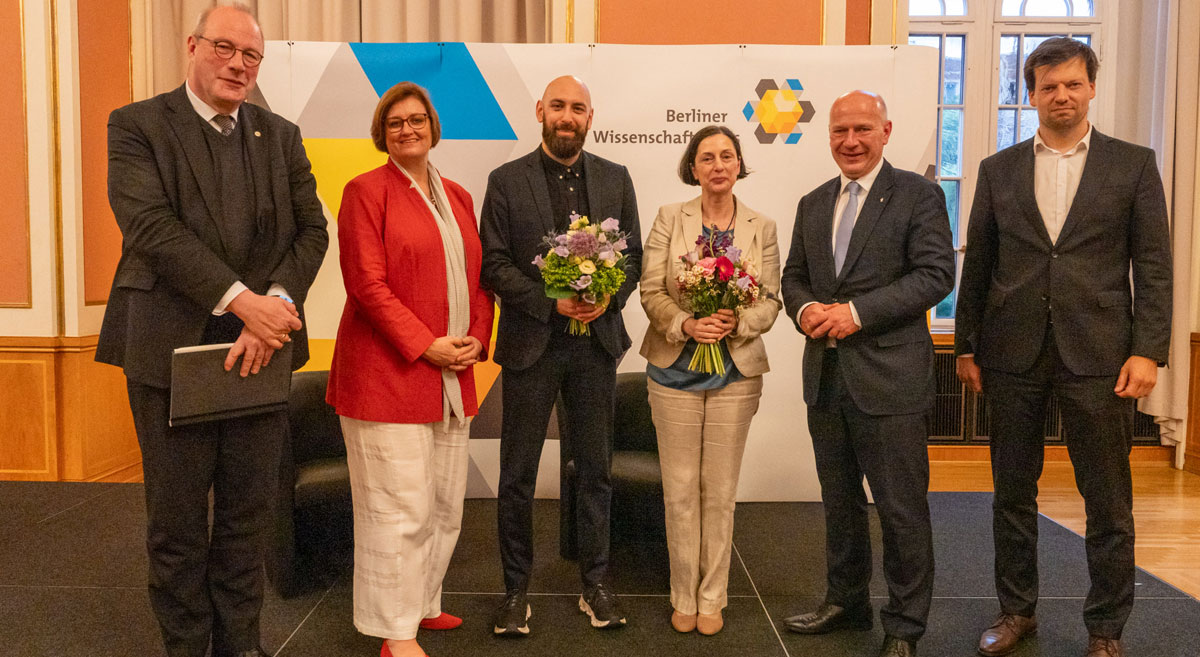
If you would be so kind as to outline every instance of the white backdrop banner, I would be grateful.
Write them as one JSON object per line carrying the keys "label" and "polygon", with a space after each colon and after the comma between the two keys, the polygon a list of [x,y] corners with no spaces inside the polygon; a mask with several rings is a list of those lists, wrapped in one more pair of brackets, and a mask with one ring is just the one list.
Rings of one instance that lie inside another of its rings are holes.
{"label": "white backdrop banner", "polygon": [[[256,100],[300,126],[330,223],[331,245],[306,307],[314,354],[310,368],[327,368],[345,296],[338,265],[336,218],[346,181],[386,161],[369,138],[371,118],[381,93],[405,79],[428,88],[442,123],[442,140],[430,156],[443,175],[464,185],[480,207],[490,170],[537,148],[541,139],[533,107],[549,81],[563,74],[575,74],[590,86],[595,114],[585,149],[629,167],[637,194],[643,237],[648,234],[659,206],[696,197],[699,189],[682,184],[675,172],[690,135],[707,124],[724,124],[740,137],[750,176],[737,183],[736,192],[745,203],[777,220],[782,258],[786,258],[796,205],[801,196],[837,174],[827,141],[828,108],[839,95],[854,88],[875,91],[885,97],[894,129],[884,155],[896,167],[931,175],[935,159],[938,86],[938,53],[930,48],[910,46],[801,46],[745,45],[668,46],[525,44],[377,44],[275,41],[267,44]],[[801,390],[802,338],[783,314],[765,338],[771,366],[744,457],[739,500],[817,500],[819,495]],[[498,477],[498,394],[485,398],[473,435],[470,496],[494,496]],[[645,362],[637,353],[647,322],[635,294],[624,313],[634,346],[620,364],[620,371],[644,370]],[[558,441],[547,441],[539,479],[538,496],[558,496]],[[500,370],[489,363],[477,373],[481,393],[491,388]]]}

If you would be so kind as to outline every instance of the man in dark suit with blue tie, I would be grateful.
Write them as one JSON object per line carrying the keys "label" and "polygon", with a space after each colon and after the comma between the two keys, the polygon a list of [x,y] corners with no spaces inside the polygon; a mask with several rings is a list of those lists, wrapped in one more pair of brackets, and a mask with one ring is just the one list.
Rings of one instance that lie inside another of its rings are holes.
{"label": "man in dark suit with blue tie", "polygon": [[1133,605],[1135,578],[1131,472],[1128,459],[1132,441],[1133,399],[1149,394],[1169,353],[1172,292],[1171,255],[1165,198],[1153,151],[1100,134],[1087,120],[1090,99],[1094,97],[1098,59],[1089,46],[1069,37],[1045,40],[1025,61],[1024,78],[1040,124],[1036,135],[981,162],[969,227],[956,319],[957,368],[960,379],[977,392],[985,392],[992,420],[990,443],[995,494],[993,522],[996,585],[1001,614],[981,638],[978,651],[986,657],[1008,654],[1037,627],[1037,482],[1043,466],[1045,413],[1051,393],[1061,404],[1064,435],[1087,516],[1086,550],[1091,584],[1082,615],[1090,636],[1087,657],[1121,657],[1121,633]]}
{"label": "man in dark suit with blue tie", "polygon": [[[493,626],[496,635],[527,636],[531,612],[527,596],[533,556],[532,506],[539,461],[552,408],[561,392],[569,438],[563,442],[575,464],[579,562],[584,590],[578,604],[596,628],[621,627],[626,621],[616,596],[606,585],[609,550],[610,478],[616,363],[631,343],[620,315],[640,276],[641,246],[637,207],[631,178],[625,167],[581,150],[593,117],[590,92],[579,79],[567,75],[553,80],[534,108],[544,136],[537,150],[492,171],[481,211],[482,278],[501,303],[494,360],[502,366],[502,424],[498,514],[499,537],[506,592]],[[544,236],[565,231],[572,213],[588,216],[594,225],[610,217],[619,220],[619,229],[629,234],[625,256],[625,283],[612,298],[593,305],[576,299],[549,299],[534,258],[545,253]],[[591,335],[569,335],[568,323],[572,318],[588,324]]]}
{"label": "man in dark suit with blue tie", "polygon": [[925,314],[954,288],[954,256],[944,196],[939,186],[915,174],[893,168],[882,156],[892,128],[883,99],[870,92],[852,91],[835,100],[829,113],[831,153],[842,174],[800,199],[782,284],[785,304],[798,329],[807,336],[803,365],[804,393],[826,520],[827,594],[819,609],[785,619],[789,631],[813,635],[843,629],[870,629],[872,622],[869,588],[871,565],[867,502],[862,483],[865,476],[874,497],[883,532],[883,564],[890,597],[879,613],[886,634],[880,657],[910,657],[924,632],[932,594],[933,548],[927,499],[928,473],[926,415],[934,401],[933,350]]}
{"label": "man in dark suit with blue tie", "polygon": [[[255,82],[265,43],[256,20],[244,6],[222,6],[205,11],[187,42],[190,74],[179,89],[114,110],[108,120],[109,200],[124,240],[97,348],[96,360],[123,367],[142,457],[146,499],[150,599],[169,657],[204,657],[211,646],[212,657],[259,657],[259,616],[263,595],[263,544],[275,494],[287,411],[169,427],[172,350],[179,347],[232,342],[224,366],[253,377],[263,367],[298,369],[308,358],[302,303],[321,263],[328,243],[324,216],[297,126],[266,110],[244,102]],[[271,356],[287,342],[293,343],[290,363]],[[209,492],[213,497],[211,529],[209,521]]]}

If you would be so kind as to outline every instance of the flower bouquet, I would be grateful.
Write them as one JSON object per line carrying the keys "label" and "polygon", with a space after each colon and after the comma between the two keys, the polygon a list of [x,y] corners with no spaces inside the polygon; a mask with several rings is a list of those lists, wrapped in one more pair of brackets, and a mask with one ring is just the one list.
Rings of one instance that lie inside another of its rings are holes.
{"label": "flower bouquet", "polygon": [[[681,256],[676,281],[686,308],[692,311],[697,318],[709,316],[721,309],[737,310],[754,304],[760,297],[760,287],[752,271],[752,265],[732,243],[732,235],[718,232],[710,236],[701,235],[697,240],[695,249]],[[719,342],[699,344],[687,368],[692,371],[724,376],[726,371]]]}
{"label": "flower bouquet", "polygon": [[[586,216],[574,213],[570,216],[571,222],[566,233],[548,235],[544,241],[548,249],[545,256],[537,255],[532,262],[541,272],[547,297],[555,299],[577,298],[589,304],[606,303],[611,296],[619,290],[627,277],[623,268],[625,257],[622,252],[626,247],[627,233],[620,231],[619,220],[609,217],[596,226],[591,224]],[[567,329],[571,335],[590,335],[590,326],[572,318]]]}

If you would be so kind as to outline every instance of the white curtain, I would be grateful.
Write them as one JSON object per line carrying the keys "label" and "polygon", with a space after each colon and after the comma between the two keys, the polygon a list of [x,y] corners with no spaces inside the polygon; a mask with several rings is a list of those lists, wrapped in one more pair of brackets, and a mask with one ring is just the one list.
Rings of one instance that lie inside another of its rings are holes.
{"label": "white curtain", "polygon": [[[246,0],[244,4],[255,10],[266,39],[308,41],[418,42],[439,41],[540,43],[548,40],[546,0]],[[148,96],[178,87],[186,76],[187,59],[184,50],[184,42],[195,26],[198,14],[210,5],[230,3],[210,0],[143,0],[148,31],[145,68]]]}
{"label": "white curtain", "polygon": [[1190,372],[1190,334],[1195,325],[1196,299],[1200,293],[1199,260],[1193,256],[1200,247],[1200,231],[1195,230],[1197,219],[1197,191],[1200,187],[1200,116],[1197,109],[1200,98],[1200,42],[1194,36],[1200,32],[1200,3],[1165,0],[1147,0],[1143,6],[1144,35],[1149,33],[1153,46],[1145,49],[1144,84],[1152,84],[1153,109],[1150,124],[1150,144],[1158,152],[1172,224],[1174,285],[1171,351],[1168,367],[1160,372],[1157,387],[1139,404],[1142,411],[1155,417],[1160,426],[1163,444],[1176,446],[1175,467],[1183,467]]}
{"label": "white curtain", "polygon": [[442,2],[425,0],[359,0],[363,25],[360,40],[370,42],[408,42],[441,41],[531,43],[547,42],[546,0],[451,0]]}

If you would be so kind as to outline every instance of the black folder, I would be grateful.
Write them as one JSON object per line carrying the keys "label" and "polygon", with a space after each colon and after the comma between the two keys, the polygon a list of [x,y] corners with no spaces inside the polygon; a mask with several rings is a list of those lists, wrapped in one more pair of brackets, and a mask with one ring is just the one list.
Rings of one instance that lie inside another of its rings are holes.
{"label": "black folder", "polygon": [[286,409],[290,388],[292,343],[288,342],[274,354],[269,364],[258,372],[243,378],[240,373],[242,363],[240,358],[231,371],[225,372],[224,362],[233,343],[205,345],[175,349],[172,356],[170,426],[180,426],[203,422],[240,417]]}

